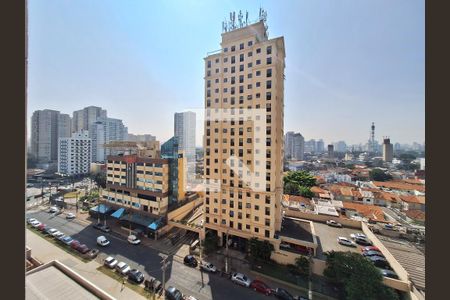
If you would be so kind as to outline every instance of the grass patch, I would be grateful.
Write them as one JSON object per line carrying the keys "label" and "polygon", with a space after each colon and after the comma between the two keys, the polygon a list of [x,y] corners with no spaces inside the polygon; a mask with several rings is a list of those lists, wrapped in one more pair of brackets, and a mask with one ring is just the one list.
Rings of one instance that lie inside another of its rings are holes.
{"label": "grass patch", "polygon": [[[129,288],[148,299],[162,299],[158,294],[154,298],[154,294],[146,290],[140,285],[134,284],[126,280],[125,282],[125,286]],[[123,283],[124,278],[126,278],[113,270],[108,268],[104,266],[98,266],[97,270],[108,276],[121,283]]]}
{"label": "grass patch", "polygon": [[81,193],[80,191],[75,191],[77,192],[71,192],[64,194],[64,198],[76,198],[78,194],[79,197]]}
{"label": "grass patch", "polygon": [[27,228],[39,236],[48,241],[54,245],[58,247],[64,251],[74,256],[80,260],[85,263],[89,262],[92,260],[82,257],[80,253],[66,245],[61,243],[57,240],[49,235],[44,234],[40,231],[31,226],[32,225],[27,224]]}

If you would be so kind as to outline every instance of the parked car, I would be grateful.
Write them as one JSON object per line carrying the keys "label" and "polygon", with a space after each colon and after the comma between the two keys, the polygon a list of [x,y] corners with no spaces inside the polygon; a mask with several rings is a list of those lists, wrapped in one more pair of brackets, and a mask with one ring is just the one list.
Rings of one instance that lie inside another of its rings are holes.
{"label": "parked car", "polygon": [[385,229],[390,230],[394,230],[394,225],[392,224],[385,224],[384,227]]}
{"label": "parked car", "polygon": [[372,251],[365,251],[361,254],[366,257],[373,256],[377,256],[384,257],[384,256],[381,252],[377,251],[376,251],[370,250]]}
{"label": "parked car", "polygon": [[208,272],[212,273],[216,273],[217,272],[217,268],[212,264],[207,262],[202,262],[200,266],[201,269]]}
{"label": "parked car", "polygon": [[161,282],[159,280],[155,279],[152,284],[152,289],[154,292],[155,293],[160,293],[162,290],[163,286]]}
{"label": "parked car", "polygon": [[136,269],[131,269],[128,273],[128,278],[129,280],[138,284],[142,283],[144,280],[144,276],[142,272]]}
{"label": "parked car", "polygon": [[30,224],[36,221],[38,221],[34,218],[27,218],[27,224]]}
{"label": "parked car", "polygon": [[54,231],[52,234],[51,232],[51,236],[55,237],[60,236],[62,235],[60,234],[64,234],[58,230]]}
{"label": "parked car", "polygon": [[78,248],[81,244],[78,240],[73,240],[70,246],[71,246],[72,249],[77,250]]}
{"label": "parked car", "polygon": [[120,262],[115,266],[117,267],[115,267],[117,271],[123,275],[127,275],[127,273],[132,269],[124,262]]}
{"label": "parked car", "polygon": [[92,226],[96,229],[100,229],[99,230],[103,228],[104,224],[100,223],[97,223]]}
{"label": "parked car", "polygon": [[88,245],[82,244],[76,249],[76,250],[82,254],[85,254],[91,250],[86,246]]}
{"label": "parked car", "polygon": [[389,263],[384,257],[376,256],[370,256],[365,258],[369,259],[376,267],[386,269],[391,269]]}
{"label": "parked car", "polygon": [[395,279],[399,279],[399,277],[394,271],[386,269],[378,268],[384,277],[387,277]]}
{"label": "parked car", "polygon": [[61,241],[65,244],[69,246],[74,241],[72,237],[68,236],[65,236]]}
{"label": "parked car", "polygon": [[338,237],[337,240],[339,244],[352,247],[356,247],[356,244],[354,242],[350,240],[345,237]]}
{"label": "parked car", "polygon": [[342,224],[339,223],[333,220],[327,220],[326,223],[328,225],[334,227],[342,228]]}
{"label": "parked car", "polygon": [[46,228],[44,231],[44,233],[51,235],[59,230],[53,228],[47,227]]}
{"label": "parked car", "polygon": [[281,288],[277,288],[272,292],[274,296],[275,295],[276,298],[284,300],[295,300],[295,298],[287,291]]}
{"label": "parked car", "polygon": [[99,229],[102,231],[106,233],[110,232],[111,230],[109,226],[105,225],[104,225]]}
{"label": "parked car", "polygon": [[60,242],[64,241],[63,240],[66,236],[64,233],[62,236],[58,237],[57,238],[58,241]]}
{"label": "parked car", "polygon": [[99,236],[97,239],[97,244],[103,247],[107,246],[111,243],[110,242],[108,239],[107,240],[105,236]]}
{"label": "parked car", "polygon": [[371,246],[372,244],[372,242],[366,238],[362,237],[356,237],[355,240],[356,243],[360,245],[367,246]]}
{"label": "parked car", "polygon": [[108,257],[104,260],[104,265],[112,269],[118,264],[118,262],[114,257],[110,256]]}
{"label": "parked car", "polygon": [[44,231],[47,226],[47,225],[42,223],[36,228],[40,231]]}
{"label": "parked car", "polygon": [[363,247],[361,250],[362,252],[369,251],[376,251],[381,252],[379,248],[375,246],[365,246],[367,247]]}
{"label": "parked car", "polygon": [[75,217],[75,214],[71,213],[68,213],[66,216],[66,219],[75,219],[76,215]]}
{"label": "parked car", "polygon": [[59,211],[59,209],[55,206],[53,206],[49,209],[49,213],[55,213]]}
{"label": "parked car", "polygon": [[197,260],[191,255],[188,255],[184,257],[184,264],[192,267],[196,268],[198,264]]}
{"label": "parked car", "polygon": [[59,231],[54,234],[52,235],[56,238],[54,239],[60,239],[62,237],[66,235],[62,232]]}
{"label": "parked car", "polygon": [[181,292],[177,289],[175,287],[169,286],[166,290],[165,296],[166,294],[167,299],[172,300],[182,300],[183,298],[183,296]]}
{"label": "parked car", "polygon": [[134,235],[129,235],[127,240],[128,240],[129,243],[135,245],[137,245],[141,243],[141,240],[139,239]]}
{"label": "parked car", "polygon": [[86,255],[87,257],[91,259],[95,258],[95,256],[96,258],[99,252],[99,250],[95,248],[91,249],[86,253]]}
{"label": "parked car", "polygon": [[251,282],[250,278],[249,278],[245,275],[241,273],[233,273],[231,277],[231,281],[234,283],[247,287],[250,287]]}
{"label": "parked car", "polygon": [[353,233],[351,234],[350,235],[351,239],[355,240],[357,237],[366,238],[367,238],[365,234],[361,233]]}
{"label": "parked car", "polygon": [[268,296],[272,293],[272,289],[266,284],[262,281],[257,279],[251,282],[250,287],[251,288],[255,291],[262,293]]}
{"label": "parked car", "polygon": [[38,221],[34,221],[36,222],[31,223],[32,227],[37,228],[42,224],[42,223]]}

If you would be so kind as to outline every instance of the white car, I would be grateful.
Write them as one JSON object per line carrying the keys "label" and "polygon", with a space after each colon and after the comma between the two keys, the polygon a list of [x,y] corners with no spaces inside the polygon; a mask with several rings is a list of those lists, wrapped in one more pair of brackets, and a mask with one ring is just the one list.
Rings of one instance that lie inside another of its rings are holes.
{"label": "white car", "polygon": [[342,228],[342,224],[339,223],[333,220],[327,220],[326,223],[328,225],[334,227]]}
{"label": "white car", "polygon": [[110,242],[108,239],[107,240],[105,236],[99,236],[97,239],[97,244],[103,247],[107,246],[111,243]]}
{"label": "white car", "polygon": [[58,230],[53,228],[50,229],[46,231],[49,235],[53,235],[54,233],[58,232]]}
{"label": "white car", "polygon": [[365,235],[362,233],[352,233],[354,234],[350,234],[350,236],[354,241],[358,236],[358,238],[362,238],[367,239],[366,235]]}
{"label": "white car", "polygon": [[339,244],[352,247],[356,247],[356,244],[354,242],[350,240],[345,237],[338,237],[337,240]]}
{"label": "white car", "polygon": [[71,213],[69,213],[66,215],[66,219],[74,219],[76,217],[75,214]]}
{"label": "white car", "polygon": [[61,236],[61,233],[63,236],[63,233],[57,230],[55,232],[51,233],[50,234],[54,237]]}
{"label": "white car", "polygon": [[207,262],[202,262],[200,266],[201,269],[208,272],[215,273],[217,272],[217,268],[212,264]]}
{"label": "white car", "polygon": [[52,213],[58,212],[60,210],[55,206],[54,206],[50,208],[49,212]]}
{"label": "white car", "polygon": [[104,260],[104,264],[108,267],[112,269],[118,264],[118,262],[114,257],[110,256],[108,257]]}
{"label": "white car", "polygon": [[33,224],[31,223],[38,221],[34,218],[30,218],[28,219],[27,220],[28,225],[29,224]]}
{"label": "white car", "polygon": [[128,236],[128,239],[127,239],[130,244],[136,245],[141,243],[141,240],[139,239],[134,235],[132,235]]}
{"label": "white car", "polygon": [[121,273],[123,275],[127,275],[127,273],[131,270],[130,266],[129,266],[124,262],[120,262],[115,266],[117,267],[115,267],[117,271]]}
{"label": "white car", "polygon": [[42,223],[36,220],[37,221],[35,221],[32,223],[30,224],[35,228],[36,228],[40,225],[42,224]]}
{"label": "white car", "polygon": [[235,283],[246,287],[250,287],[251,282],[250,278],[249,278],[245,275],[241,273],[233,273],[231,277],[231,281]]}

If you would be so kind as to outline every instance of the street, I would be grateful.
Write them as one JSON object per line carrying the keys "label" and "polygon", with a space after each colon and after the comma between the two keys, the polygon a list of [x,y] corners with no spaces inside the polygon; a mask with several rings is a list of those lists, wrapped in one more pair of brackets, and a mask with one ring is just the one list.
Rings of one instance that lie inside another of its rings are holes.
{"label": "street", "polygon": [[[96,259],[100,264],[108,256],[114,256],[117,260],[126,262],[130,267],[139,269],[147,278],[149,274],[162,282],[161,261],[160,252],[140,244],[136,246],[130,244],[123,238],[113,233],[104,233],[89,226],[82,224],[75,220],[66,220],[63,214],[57,216],[53,216],[49,213],[44,211],[27,212],[27,217],[32,217],[37,219],[45,224],[55,228],[87,245],[90,248],[96,248],[101,251]],[[249,289],[235,285],[230,280],[219,275],[202,272],[198,269],[194,269],[183,264],[181,258],[172,255],[167,258],[170,263],[166,270],[166,288],[171,285],[177,288],[184,294],[191,295],[199,300],[214,299],[267,299],[268,297]],[[101,235],[106,236],[112,243],[108,246],[103,248],[96,244],[96,238]],[[252,274],[246,274],[251,277]]]}

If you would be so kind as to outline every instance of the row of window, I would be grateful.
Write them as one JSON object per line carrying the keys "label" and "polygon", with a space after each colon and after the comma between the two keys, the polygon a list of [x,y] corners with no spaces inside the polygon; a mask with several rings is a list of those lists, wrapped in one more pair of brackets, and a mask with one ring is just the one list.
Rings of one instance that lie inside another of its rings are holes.
{"label": "row of window", "polygon": [[[272,63],[272,57],[267,57],[266,59],[266,63],[267,65],[271,65]],[[240,65],[239,66],[239,72],[244,72],[245,70],[245,66],[246,65],[242,64]],[[231,66],[230,69],[230,73],[232,74],[236,73],[236,68],[235,66]],[[253,62],[249,62],[248,64],[247,62],[247,68],[251,69],[253,66]],[[258,59],[255,62],[256,65],[260,65],[262,60]],[[223,73],[228,73],[228,67],[224,67],[223,69]],[[211,76],[211,70],[207,70],[207,74],[206,75],[207,77]],[[215,70],[215,74],[217,74],[220,72],[220,68],[216,68]]]}
{"label": "row of window", "polygon": [[[266,54],[271,56],[272,52],[272,46],[267,46],[266,49]],[[211,68],[212,62],[213,61],[209,60],[207,62],[207,68]],[[239,50],[244,50],[244,43],[239,44]],[[246,53],[248,57],[252,57],[253,53],[254,52],[250,51]],[[236,48],[235,46],[231,46],[230,50],[232,51],[230,52],[235,52]],[[256,54],[260,54],[261,52],[261,48],[257,48],[256,50]],[[240,54],[240,61],[244,60],[244,53]],[[235,56],[231,56],[231,63],[235,63]],[[248,41],[248,45],[250,48],[253,44],[253,42],[252,41]],[[220,58],[216,58],[215,61],[216,64],[220,63]],[[224,61],[224,63],[228,62],[228,57],[224,57],[223,63]],[[226,53],[228,52],[228,47],[224,48],[223,52]]]}
{"label": "row of window", "polygon": [[[230,92],[231,95],[234,95],[236,91],[236,87],[233,86],[228,89],[228,87],[224,87],[222,91],[225,94],[229,92]],[[266,89],[271,89],[272,87],[272,82],[271,80],[267,80],[266,83]],[[244,85],[240,85],[238,88],[240,94],[244,93],[244,89],[245,87]],[[252,84],[247,84],[246,89],[248,90],[252,90],[253,86]],[[211,90],[209,89],[206,91],[207,97],[211,97]],[[220,92],[218,87],[217,89],[214,89],[214,93],[217,94]],[[252,99],[252,95],[248,95],[246,99],[250,100]],[[260,82],[256,82],[256,87],[260,87]],[[257,94],[256,98],[259,98],[259,95],[261,94]]]}
{"label": "row of window", "polygon": [[[266,101],[268,101],[272,100],[272,93],[270,92],[266,92]],[[236,102],[236,98],[234,97],[230,97],[230,105],[234,105],[237,104]],[[239,96],[238,102],[240,104],[244,104],[244,96]],[[206,107],[211,107],[211,99],[207,99],[206,102]],[[261,97],[261,93],[255,93],[255,99],[260,99]],[[247,100],[253,100],[253,95],[251,95],[253,94],[247,95]],[[228,103],[228,99],[226,96],[222,101],[223,104]],[[215,98],[214,103],[219,104],[220,104],[220,102],[219,98]],[[255,108],[258,109],[260,108],[260,105],[256,105]],[[252,109],[252,106],[249,106],[248,109]],[[233,93],[234,95],[234,89],[233,91],[232,95]]]}
{"label": "row of window", "polygon": [[[235,228],[239,230],[243,230],[242,224],[238,222],[236,228],[233,221],[229,221],[229,224],[227,224],[227,220],[223,218],[221,224],[227,226],[227,225],[232,228]],[[265,237],[270,238],[270,230],[265,230]],[[210,224],[210,218],[208,215],[205,219],[206,224]],[[251,230],[251,226],[248,224],[246,224],[245,227],[246,230]],[[213,223],[215,224],[219,224],[217,218],[213,218]],[[259,233],[259,229],[258,227],[254,227],[254,231],[255,233]]]}
{"label": "row of window", "polygon": [[[234,76],[229,77],[231,78],[226,77],[223,79],[223,83],[228,83],[228,79],[230,79],[230,84],[235,84],[236,82],[236,77]],[[268,69],[266,69],[266,77],[272,77],[272,69],[270,68]],[[243,75],[239,75],[239,83],[244,83],[245,76]],[[256,78],[257,77],[261,76],[261,70],[257,70],[255,73]],[[212,82],[211,81],[209,78],[206,83],[208,89],[210,87]],[[247,79],[252,79],[253,77],[253,73],[248,73],[247,75]],[[217,77],[214,81],[214,83],[218,84],[220,83],[220,79],[218,78]],[[261,82],[256,82],[256,86],[259,87],[260,83]]]}

